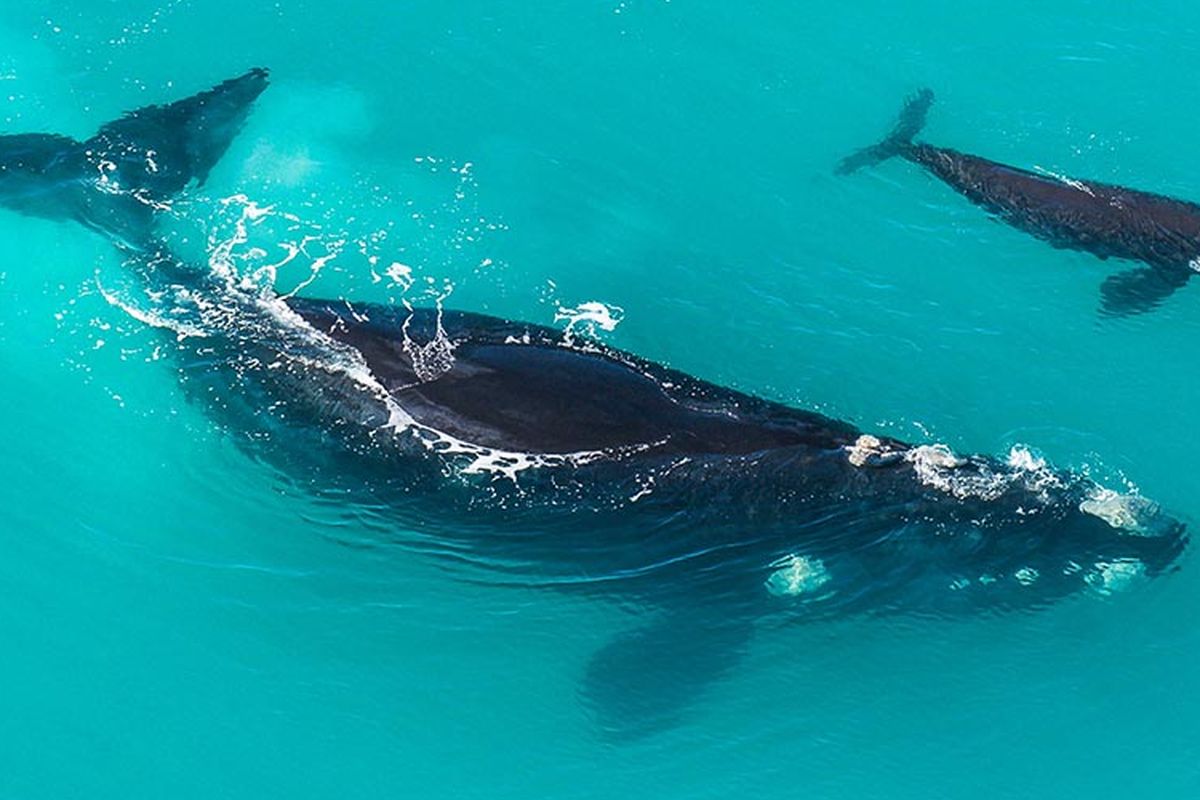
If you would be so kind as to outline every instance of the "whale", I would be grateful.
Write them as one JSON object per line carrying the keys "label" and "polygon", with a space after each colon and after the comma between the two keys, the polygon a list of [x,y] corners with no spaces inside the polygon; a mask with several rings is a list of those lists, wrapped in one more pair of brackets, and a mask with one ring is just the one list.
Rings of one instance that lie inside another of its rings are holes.
{"label": "whale", "polygon": [[649,735],[679,723],[713,685],[730,676],[762,626],[847,617],[964,619],[1035,611],[1068,599],[1109,595],[1176,570],[1189,538],[1186,524],[1143,496],[1107,489],[1078,471],[1055,468],[1023,448],[1004,456],[960,455],[944,444],[908,442],[842,420],[707,381],[573,331],[462,310],[287,295],[213,264],[198,266],[177,254],[159,228],[178,198],[206,180],[268,84],[268,73],[258,68],[189,98],[132,112],[84,142],[54,136],[0,136],[0,204],[17,212],[79,222],[109,237],[146,290],[136,316],[162,334],[162,347],[174,360],[185,400],[199,405],[241,448],[296,490],[388,522],[379,546],[393,541],[435,561],[463,581],[550,591],[611,603],[633,618],[627,630],[599,643],[579,678],[579,696],[603,735],[619,739]]}
{"label": "whale", "polygon": [[1101,286],[1101,313],[1112,316],[1126,316],[1154,310],[1200,270],[1200,204],[1116,185],[1035,172],[951,149],[914,141],[923,127],[934,96],[930,89],[922,89],[907,100],[892,131],[880,142],[854,152],[836,165],[835,173],[846,175],[897,156],[923,167],[925,171],[1004,222],[1060,248],[1088,252],[1103,260],[1114,259],[1141,262],[1139,266],[1111,275]]}

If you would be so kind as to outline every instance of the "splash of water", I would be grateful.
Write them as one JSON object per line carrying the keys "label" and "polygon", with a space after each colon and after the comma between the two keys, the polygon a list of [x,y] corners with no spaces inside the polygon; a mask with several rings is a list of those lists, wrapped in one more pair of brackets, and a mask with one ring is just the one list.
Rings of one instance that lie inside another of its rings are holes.
{"label": "splash of water", "polygon": [[620,307],[596,301],[587,301],[572,307],[559,305],[554,317],[555,322],[567,322],[564,332],[565,338],[569,343],[581,328],[587,338],[596,338],[599,331],[612,332],[624,318],[624,310]]}

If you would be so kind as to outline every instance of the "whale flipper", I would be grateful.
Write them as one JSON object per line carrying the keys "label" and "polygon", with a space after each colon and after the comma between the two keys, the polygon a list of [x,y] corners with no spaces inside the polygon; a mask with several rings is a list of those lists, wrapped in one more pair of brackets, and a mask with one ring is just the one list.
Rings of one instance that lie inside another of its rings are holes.
{"label": "whale flipper", "polygon": [[836,174],[845,175],[875,164],[900,154],[912,144],[912,140],[924,126],[928,110],[934,99],[934,94],[930,89],[924,88],[907,99],[899,115],[897,123],[890,134],[880,142],[861,149],[841,160],[835,170]]}
{"label": "whale flipper", "polygon": [[646,626],[621,634],[596,652],[587,666],[580,690],[582,701],[590,707],[606,737],[621,740],[639,738],[674,726],[691,705],[714,683],[730,672],[740,661],[753,634],[753,625],[746,619],[726,619],[717,608],[710,613],[697,609],[689,612],[668,611]]}
{"label": "whale flipper", "polygon": [[1148,266],[1125,271],[1111,276],[1104,281],[1101,288],[1101,313],[1111,316],[1126,316],[1150,311],[1156,308],[1173,293],[1187,283],[1190,275],[1186,272],[1166,272]]}

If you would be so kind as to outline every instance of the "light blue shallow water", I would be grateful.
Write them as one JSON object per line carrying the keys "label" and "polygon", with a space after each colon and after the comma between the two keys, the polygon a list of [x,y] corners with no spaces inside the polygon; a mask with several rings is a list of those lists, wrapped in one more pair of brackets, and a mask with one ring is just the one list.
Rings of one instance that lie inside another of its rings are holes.
{"label": "light blue shallow water", "polygon": [[[1097,287],[1120,266],[1050,247],[996,222],[905,162],[838,179],[831,165],[887,129],[903,96],[924,84],[938,91],[926,138],[1016,164],[1200,199],[1194,46],[1200,10],[1188,4],[1020,3],[948,11],[941,3],[856,3],[854,7],[638,0],[536,4],[183,0],[29,0],[0,7],[0,114],[5,132],[52,131],[83,137],[123,110],[185,96],[258,64],[273,68],[273,83],[207,186],[185,204],[184,220],[227,240],[247,203],[273,211],[239,252],[304,250],[278,270],[278,287],[365,300],[430,302],[554,325],[556,310],[596,300],[624,313],[605,341],[694,374],[912,440],[1001,455],[1017,444],[1120,488],[1128,482],[1190,521],[1200,514],[1194,465],[1200,295],[1190,286],[1150,316],[1101,321]],[[354,514],[307,497],[241,451],[184,397],[153,333],[116,304],[131,290],[112,246],[80,226],[0,213],[0,553],[0,797],[756,797],[1187,797],[1200,789],[1198,564],[1121,596],[1076,598],[1040,612],[964,620],[854,619],[761,631],[740,668],[710,690],[675,729],[616,745],[597,735],[576,686],[595,647],[633,624],[627,610],[551,593],[461,582]]]}

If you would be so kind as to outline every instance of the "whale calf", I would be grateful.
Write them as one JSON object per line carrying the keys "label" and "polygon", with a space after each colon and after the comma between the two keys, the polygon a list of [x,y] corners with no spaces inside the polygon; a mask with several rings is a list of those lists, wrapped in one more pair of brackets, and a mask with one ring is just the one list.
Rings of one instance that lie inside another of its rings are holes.
{"label": "whale calf", "polygon": [[1100,182],[1078,180],[1038,173],[950,149],[913,141],[922,128],[934,94],[925,88],[906,101],[894,130],[881,142],[862,149],[841,160],[835,171],[843,175],[897,156],[916,163],[970,200],[1009,224],[1059,247],[1087,251],[1102,259],[1115,258],[1142,262],[1146,265],[1110,276],[1102,285],[1101,310],[1110,315],[1128,315],[1152,310],[1200,270],[1200,204]]}
{"label": "whale calf", "polygon": [[464,311],[282,296],[221,270],[189,267],[158,235],[155,222],[177,193],[206,178],[266,86],[267,72],[258,69],[186,100],[133,112],[83,144],[59,137],[0,137],[0,202],[23,212],[77,220],[111,237],[147,285],[145,319],[162,331],[185,388],[248,450],[311,491],[345,504],[381,509],[400,526],[424,536],[420,550],[504,582],[597,596],[637,610],[641,626],[601,646],[585,670],[580,692],[606,731],[618,736],[643,734],[671,724],[705,689],[735,666],[762,619],[813,620],[844,614],[965,616],[1040,608],[1074,594],[1107,593],[1172,570],[1188,539],[1185,526],[1147,500],[1106,490],[1080,474],[1051,468],[1023,450],[1004,458],[956,455],[943,445],[906,443],[830,417],[726,388],[567,331]]}

